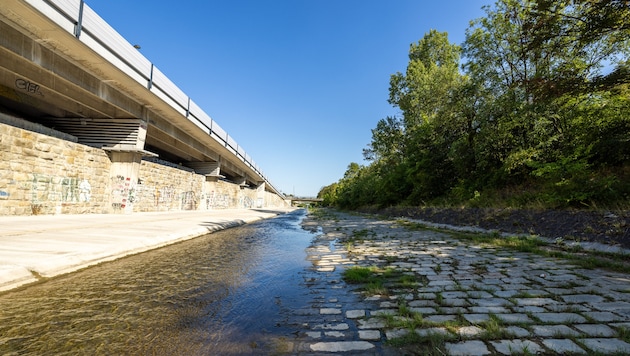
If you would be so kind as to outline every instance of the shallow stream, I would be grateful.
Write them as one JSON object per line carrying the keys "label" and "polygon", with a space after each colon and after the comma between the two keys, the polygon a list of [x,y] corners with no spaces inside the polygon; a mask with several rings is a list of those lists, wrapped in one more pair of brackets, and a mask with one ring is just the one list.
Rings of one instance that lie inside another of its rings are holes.
{"label": "shallow stream", "polygon": [[306,211],[300,210],[276,218],[218,232],[156,250],[118,260],[0,295],[0,355],[84,354],[227,355],[233,354],[274,353],[274,340],[290,337],[291,329],[283,323],[284,311],[298,309],[310,300],[308,287],[304,286],[302,272],[310,263],[306,257],[306,250],[316,235],[303,229],[300,225]]}

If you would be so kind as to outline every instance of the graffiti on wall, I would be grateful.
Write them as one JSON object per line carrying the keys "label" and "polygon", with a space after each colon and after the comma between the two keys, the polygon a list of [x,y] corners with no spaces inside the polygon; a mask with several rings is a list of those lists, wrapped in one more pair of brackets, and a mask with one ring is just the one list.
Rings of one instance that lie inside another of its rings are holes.
{"label": "graffiti on wall", "polygon": [[153,202],[152,208],[153,207],[159,208],[160,207],[169,209],[177,207],[172,206],[178,201],[177,196],[177,190],[174,185],[167,185],[159,187],[148,185],[142,185],[141,193],[143,202],[150,204],[149,202]]}
{"label": "graffiti on wall", "polygon": [[157,201],[158,205],[163,204],[170,205],[172,202],[174,198],[175,194],[175,188],[171,185],[159,188],[157,191]]}
{"label": "graffiti on wall", "polygon": [[213,191],[206,195],[205,203],[206,201],[206,209],[217,208],[229,208],[231,201],[229,194],[221,194]]}
{"label": "graffiti on wall", "polygon": [[196,188],[194,182],[184,179],[180,182],[174,180],[160,184],[148,183],[121,175],[110,178],[110,191],[105,194],[99,188],[100,194],[95,195],[95,181],[99,182],[99,186],[104,186],[105,182],[96,180],[92,181],[82,177],[74,177],[34,174],[21,181],[11,180],[9,184],[16,186],[9,189],[0,187],[0,201],[13,199],[18,196],[25,200],[29,200],[33,209],[33,214],[50,212],[54,206],[58,209],[69,204],[77,204],[77,208],[84,208],[86,203],[90,203],[90,207],[97,206],[103,198],[109,202],[111,208],[118,211],[131,209],[139,211],[147,211],[215,209],[244,208],[260,208],[265,205],[264,199],[250,194],[244,194],[228,189],[218,189],[204,192],[200,192],[202,187]]}
{"label": "graffiti on wall", "polygon": [[79,184],[79,201],[82,202],[89,202],[91,198],[91,185],[87,179],[83,179]]}
{"label": "graffiti on wall", "polygon": [[192,190],[186,191],[181,191],[171,184],[159,187],[148,184],[143,184],[141,179],[135,184],[123,176],[119,176],[112,179],[112,204],[115,209],[123,209],[131,204],[142,210],[151,209],[165,209],[196,210],[199,205],[200,197],[197,192]]}
{"label": "graffiti on wall", "polygon": [[167,185],[158,188],[152,185],[143,184],[141,179],[134,183],[131,178],[118,175],[112,178],[112,184],[111,199],[113,208],[118,210],[123,209],[131,205],[135,205],[143,203],[145,207],[153,207],[176,208],[180,208],[184,210],[194,210],[197,206],[197,199],[194,191],[189,191],[179,194],[173,185]]}
{"label": "graffiti on wall", "polygon": [[91,198],[91,185],[87,179],[81,179],[74,177],[63,177],[34,174],[31,184],[31,203],[36,204],[44,202],[53,202],[74,203],[89,202]]}
{"label": "graffiti on wall", "polygon": [[181,209],[184,210],[196,210],[197,208],[197,202],[196,195],[194,191],[186,191],[181,194]]}
{"label": "graffiti on wall", "polygon": [[111,198],[112,208],[115,210],[121,210],[126,208],[128,204],[132,204],[135,200],[135,186],[132,186],[130,178],[119,175],[111,178],[111,185],[112,189],[111,194]]}
{"label": "graffiti on wall", "polygon": [[244,197],[240,197],[239,200],[239,206],[243,208],[252,208],[254,204],[254,202],[252,198],[246,196]]}
{"label": "graffiti on wall", "polygon": [[15,87],[20,90],[25,91],[29,93],[34,94],[41,96],[44,96],[42,92],[40,91],[40,87],[39,85],[24,79],[18,78],[15,82]]}

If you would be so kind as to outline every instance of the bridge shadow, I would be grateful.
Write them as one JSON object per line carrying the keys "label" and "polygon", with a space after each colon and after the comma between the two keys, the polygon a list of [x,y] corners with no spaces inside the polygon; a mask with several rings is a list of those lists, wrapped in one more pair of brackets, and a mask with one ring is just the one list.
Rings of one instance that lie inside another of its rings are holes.
{"label": "bridge shadow", "polygon": [[[282,209],[280,210],[276,209],[272,209],[254,208],[256,209],[251,209],[251,210],[264,213],[270,213],[280,215],[288,213],[295,210],[290,210]],[[297,210],[299,209],[294,209]]]}
{"label": "bridge shadow", "polygon": [[[204,221],[199,223],[199,225],[208,229],[208,232],[213,232],[223,230],[234,227],[241,226],[247,224],[246,220],[238,219],[233,220],[216,222],[218,221]],[[271,214],[280,215],[286,214],[295,210],[277,209],[265,209],[260,208],[256,209],[251,209],[251,210],[259,212]]]}
{"label": "bridge shadow", "polygon": [[239,226],[247,224],[246,223],[246,221],[238,219],[237,220],[233,220],[222,222],[211,222],[213,221],[203,222],[199,224],[199,225],[207,228],[209,232],[211,232],[223,230],[230,228]]}

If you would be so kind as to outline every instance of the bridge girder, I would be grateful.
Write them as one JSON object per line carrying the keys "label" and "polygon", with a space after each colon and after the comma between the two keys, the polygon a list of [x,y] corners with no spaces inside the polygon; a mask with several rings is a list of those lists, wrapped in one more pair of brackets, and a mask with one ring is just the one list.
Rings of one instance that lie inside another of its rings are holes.
{"label": "bridge girder", "polygon": [[[54,127],[56,119],[122,119],[137,118],[146,122],[146,146],[184,161],[207,161],[220,162],[222,171],[233,177],[243,177],[256,186],[265,179],[249,165],[197,124],[190,120],[161,99],[147,87],[143,86],[57,24],[22,0],[6,0],[0,8],[0,79],[0,107],[22,114],[46,126]],[[266,189],[280,195],[271,184],[266,184]]]}

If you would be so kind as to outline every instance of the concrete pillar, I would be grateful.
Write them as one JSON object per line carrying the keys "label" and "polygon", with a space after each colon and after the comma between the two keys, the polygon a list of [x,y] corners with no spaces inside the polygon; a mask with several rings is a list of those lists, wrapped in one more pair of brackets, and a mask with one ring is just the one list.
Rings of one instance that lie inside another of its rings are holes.
{"label": "concrete pillar", "polygon": [[141,151],[108,150],[112,164],[110,174],[110,185],[111,191],[110,196],[111,212],[129,214],[133,212],[133,206],[136,199],[136,188],[142,156],[146,153]]}
{"label": "concrete pillar", "polygon": [[234,181],[234,183],[238,185],[242,188],[244,188],[248,186],[246,179],[246,177],[235,177],[233,181]]}
{"label": "concrete pillar", "polygon": [[257,187],[257,199],[256,206],[257,208],[261,208],[265,207],[265,183],[263,180]]}
{"label": "concrete pillar", "polygon": [[190,168],[194,169],[195,173],[207,176],[206,177],[207,181],[215,181],[219,178],[225,178],[220,173],[220,162],[214,161],[208,162],[187,162],[185,165]]}
{"label": "concrete pillar", "polygon": [[137,187],[142,156],[157,156],[144,150],[147,127],[146,121],[134,118],[131,119],[80,119],[80,126],[70,125],[66,127],[79,135],[79,141],[92,146],[101,147],[108,152],[112,163],[110,173],[110,196],[111,212],[129,214],[133,212],[133,206],[137,199]]}

